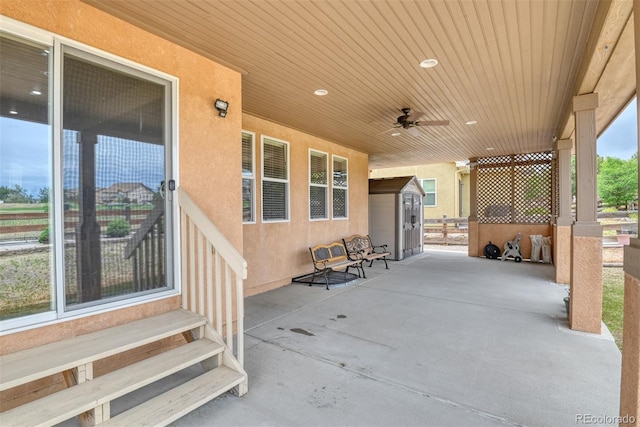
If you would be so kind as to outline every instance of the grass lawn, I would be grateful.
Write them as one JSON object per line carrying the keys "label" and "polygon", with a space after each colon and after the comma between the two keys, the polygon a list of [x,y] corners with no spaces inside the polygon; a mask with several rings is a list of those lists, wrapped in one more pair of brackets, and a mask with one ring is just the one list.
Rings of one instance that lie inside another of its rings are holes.
{"label": "grass lawn", "polygon": [[[0,320],[12,318],[46,311],[52,309],[51,304],[52,263],[50,251],[46,250],[23,254],[5,255],[0,257]],[[133,275],[132,262],[124,257],[126,241],[103,241],[101,246],[102,298],[130,294],[136,292],[132,281]],[[65,248],[65,275],[66,303],[72,305],[76,303],[78,292],[76,278],[76,252],[74,244]]]}
{"label": "grass lawn", "polygon": [[610,268],[603,268],[603,320],[613,335],[618,346],[622,351],[623,307],[624,285],[624,273],[621,267],[612,267]]}

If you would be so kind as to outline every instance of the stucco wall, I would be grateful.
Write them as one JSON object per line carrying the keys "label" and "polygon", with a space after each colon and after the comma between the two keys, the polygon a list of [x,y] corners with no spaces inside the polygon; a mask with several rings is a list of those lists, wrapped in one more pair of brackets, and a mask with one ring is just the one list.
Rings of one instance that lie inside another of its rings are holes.
{"label": "stucco wall", "polygon": [[[256,224],[244,224],[244,256],[248,264],[248,277],[245,283],[246,296],[278,287],[290,283],[291,278],[312,271],[311,257],[308,248],[318,244],[331,242],[353,234],[368,234],[368,158],[366,154],[340,146],[325,140],[252,116],[244,113],[243,129],[255,133],[256,149]],[[348,193],[349,219],[309,221],[308,170],[309,148],[328,153],[331,168],[331,155],[337,155],[348,159]],[[289,142],[290,158],[290,218],[289,222],[261,223],[261,157],[260,140],[262,135]],[[239,168],[235,173],[240,176]]]}
{"label": "stucco wall", "polygon": [[499,247],[502,254],[506,242],[512,240],[516,237],[517,233],[521,233],[520,251],[523,259],[529,259],[531,255],[531,235],[552,236],[552,227],[547,224],[478,224],[478,231],[477,250],[478,256],[484,256],[484,248],[490,241]]}
{"label": "stucco wall", "polygon": [[[241,190],[241,178],[240,174],[241,152],[240,136],[242,127],[241,100],[241,76],[236,72],[122,21],[76,0],[3,0],[1,13],[6,16],[152,68],[179,78],[179,182],[238,250],[242,252]],[[133,309],[118,310],[53,325],[44,333],[39,329],[0,337],[0,348],[3,353],[97,330],[179,307],[180,301],[175,297],[165,301],[136,306],[133,315],[126,314]],[[229,114],[225,119],[219,118],[212,104],[217,96],[230,102]],[[20,348],[15,343],[24,343]]]}
{"label": "stucco wall", "polygon": [[[242,251],[241,198],[241,178],[239,173],[241,158],[240,134],[242,125],[241,82],[240,74],[168,41],[149,33],[76,0],[2,0],[1,14],[163,72],[179,78],[179,183],[192,197],[238,250]],[[212,103],[219,97],[230,102],[229,114],[224,119],[219,117]],[[230,197],[227,191],[231,188],[238,188],[237,197]]]}
{"label": "stucco wall", "polygon": [[369,178],[383,178],[403,176],[416,176],[419,180],[426,179],[436,179],[436,206],[424,206],[424,217],[429,219],[442,218],[445,214],[449,217],[459,217],[459,190],[458,181],[461,177],[463,181],[463,216],[469,216],[469,183],[468,174],[456,174],[458,169],[455,163],[440,163],[432,164],[370,170]]}

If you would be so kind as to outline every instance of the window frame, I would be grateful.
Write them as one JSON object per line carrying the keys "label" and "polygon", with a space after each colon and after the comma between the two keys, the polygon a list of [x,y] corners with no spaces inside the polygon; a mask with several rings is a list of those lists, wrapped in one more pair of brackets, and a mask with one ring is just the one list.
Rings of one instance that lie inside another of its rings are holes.
{"label": "window frame", "polygon": [[[349,220],[349,163],[348,158],[333,154],[331,161],[331,180],[332,184],[331,191],[331,213],[332,219],[337,220]],[[334,181],[335,165],[335,159],[343,160],[345,164],[345,168],[347,173],[346,186],[336,186]],[[334,206],[333,205],[335,197],[335,189],[340,189],[345,191],[345,216],[335,216]]]}
{"label": "window frame", "polygon": [[251,173],[245,173],[243,169],[241,172],[242,176],[242,180],[250,180],[251,184],[251,221],[244,221],[244,211],[243,214],[243,224],[257,224],[256,205],[256,198],[257,200],[256,191],[256,153],[255,148],[256,136],[255,132],[249,131],[243,129],[241,133],[243,134],[249,135],[251,139]]}
{"label": "window frame", "polygon": [[[308,156],[308,215],[309,221],[324,221],[329,220],[329,211],[330,207],[329,202],[329,167],[328,163],[329,159],[329,154],[325,152],[310,148]],[[313,218],[311,214],[311,191],[312,187],[321,188],[325,188],[324,199],[325,212],[323,217]],[[319,155],[324,156],[325,176],[325,184],[313,183],[311,175],[311,160],[313,155]]]}
{"label": "window frame", "polygon": [[[290,198],[290,182],[291,178],[290,171],[290,143],[286,141],[273,137],[265,135],[261,135],[261,215],[262,223],[278,223],[289,222],[291,221]],[[277,219],[265,219],[264,214],[265,213],[264,206],[265,206],[264,199],[265,195],[264,186],[264,182],[277,182],[285,184],[285,218]],[[264,149],[266,141],[282,145],[286,148],[285,153],[286,173],[287,179],[269,178],[265,178],[265,160]]]}
{"label": "window frame", "polygon": [[62,154],[63,122],[62,118],[63,98],[62,88],[63,74],[63,57],[67,52],[90,60],[94,63],[153,81],[162,81],[166,88],[165,96],[166,106],[165,116],[166,136],[165,148],[167,152],[166,161],[166,169],[178,186],[179,168],[178,98],[179,90],[179,78],[103,50],[30,25],[7,17],[2,17],[2,26],[1,33],[27,41],[45,44],[51,47],[50,53],[53,57],[50,72],[50,82],[49,87],[51,127],[53,148],[52,153],[52,186],[50,194],[53,218],[52,248],[54,255],[51,292],[55,300],[53,310],[0,321],[0,335],[18,332],[27,329],[60,323],[71,319],[94,315],[143,303],[147,303],[178,295],[182,292],[180,279],[181,253],[179,245],[179,218],[176,199],[173,192],[167,192],[166,216],[170,219],[172,231],[168,237],[167,244],[173,247],[171,253],[167,253],[167,257],[172,257],[174,261],[172,267],[167,266],[167,280],[172,280],[172,287],[157,292],[119,299],[115,298],[103,303],[71,308],[65,306],[64,227],[59,226],[64,217]]}
{"label": "window frame", "polygon": [[[437,189],[438,187],[437,182],[437,178],[423,178],[425,179],[420,179],[421,186],[423,191],[424,191],[425,195],[423,198],[423,208],[430,208],[437,207],[438,205],[437,200],[438,202],[438,196],[437,198],[438,193]],[[434,183],[434,188],[433,192],[427,192],[424,187],[424,182],[426,181],[433,181]],[[427,197],[425,197],[429,194],[433,194],[434,196],[434,203],[432,204],[427,204]]]}

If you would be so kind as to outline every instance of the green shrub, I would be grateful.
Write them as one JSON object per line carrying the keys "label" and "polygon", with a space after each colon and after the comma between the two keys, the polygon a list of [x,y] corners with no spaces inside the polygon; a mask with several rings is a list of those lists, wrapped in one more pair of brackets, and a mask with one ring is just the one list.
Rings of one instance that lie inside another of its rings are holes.
{"label": "green shrub", "polygon": [[39,243],[44,244],[49,243],[49,227],[46,227],[41,233],[38,239]]}
{"label": "green shrub", "polygon": [[108,224],[106,233],[108,237],[123,237],[129,234],[131,230],[131,228],[129,224],[126,220],[122,219],[115,219]]}

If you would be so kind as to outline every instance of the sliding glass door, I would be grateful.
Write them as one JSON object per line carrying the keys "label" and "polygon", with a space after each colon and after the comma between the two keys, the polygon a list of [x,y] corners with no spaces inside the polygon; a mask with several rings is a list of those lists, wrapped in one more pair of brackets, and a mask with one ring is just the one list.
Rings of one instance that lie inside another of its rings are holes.
{"label": "sliding glass door", "polygon": [[49,43],[40,43],[11,34],[1,33],[0,38],[0,255],[0,329],[72,315],[79,311],[97,311],[105,304],[125,304],[133,298],[145,298],[174,289],[172,195],[164,183],[172,182],[173,124],[175,120],[175,79],[89,48],[58,43],[52,36]]}
{"label": "sliding glass door", "polygon": [[87,54],[66,48],[63,60],[63,149],[62,162],[64,197],[65,246],[65,303],[68,308],[168,287],[166,269],[167,209],[161,184],[167,180],[167,156],[171,153],[165,147],[167,99],[167,85]]}

